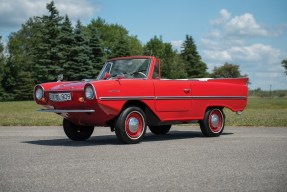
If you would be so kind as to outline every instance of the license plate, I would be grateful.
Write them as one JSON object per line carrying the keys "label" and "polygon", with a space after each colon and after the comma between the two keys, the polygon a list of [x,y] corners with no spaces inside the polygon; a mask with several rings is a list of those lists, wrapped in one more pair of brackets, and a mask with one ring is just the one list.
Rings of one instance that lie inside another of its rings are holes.
{"label": "license plate", "polygon": [[64,101],[68,101],[71,100],[71,94],[69,93],[59,93],[53,94],[55,93],[49,93],[49,96],[50,100],[58,102]]}

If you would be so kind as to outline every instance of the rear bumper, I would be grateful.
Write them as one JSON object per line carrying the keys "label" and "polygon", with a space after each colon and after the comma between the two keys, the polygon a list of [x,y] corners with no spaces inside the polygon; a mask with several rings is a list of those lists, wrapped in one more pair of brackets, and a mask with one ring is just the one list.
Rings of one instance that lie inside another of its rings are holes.
{"label": "rear bumper", "polygon": [[61,113],[93,113],[96,111],[94,110],[68,110],[62,109],[64,110],[58,109],[40,109],[36,111],[42,112],[46,112]]}

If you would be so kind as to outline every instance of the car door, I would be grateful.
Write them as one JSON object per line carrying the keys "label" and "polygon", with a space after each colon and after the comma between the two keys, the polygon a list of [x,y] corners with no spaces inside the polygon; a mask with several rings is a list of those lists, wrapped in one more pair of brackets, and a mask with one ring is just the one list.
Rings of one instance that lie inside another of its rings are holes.
{"label": "car door", "polygon": [[191,104],[190,96],[191,96],[190,82],[186,80],[162,80],[157,79],[153,80],[155,91],[155,105],[156,111],[161,112],[185,112],[190,110]]}

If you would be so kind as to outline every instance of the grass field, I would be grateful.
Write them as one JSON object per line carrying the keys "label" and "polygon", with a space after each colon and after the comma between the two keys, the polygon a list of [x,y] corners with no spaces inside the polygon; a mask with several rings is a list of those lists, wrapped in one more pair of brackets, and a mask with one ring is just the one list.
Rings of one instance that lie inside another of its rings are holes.
{"label": "grass field", "polygon": [[287,98],[249,98],[247,107],[243,113],[244,114],[238,115],[225,108],[226,120],[226,124],[229,126],[255,126],[278,127],[287,127]]}
{"label": "grass field", "polygon": [[[287,98],[249,98],[248,105],[246,109],[242,115],[237,115],[229,110],[225,108],[226,118],[226,126],[256,126],[279,127],[287,127]],[[62,117],[52,113],[42,113],[35,111],[41,107],[37,105],[32,101],[22,101],[20,102],[0,102],[0,126],[15,126],[19,125],[26,126],[56,126],[62,124]]]}

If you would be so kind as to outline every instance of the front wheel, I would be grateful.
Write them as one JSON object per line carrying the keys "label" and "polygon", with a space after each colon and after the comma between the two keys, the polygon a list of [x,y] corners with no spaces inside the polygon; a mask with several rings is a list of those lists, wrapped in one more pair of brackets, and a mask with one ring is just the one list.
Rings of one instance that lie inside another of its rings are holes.
{"label": "front wheel", "polygon": [[77,125],[66,119],[64,119],[63,122],[63,128],[66,135],[69,139],[76,141],[83,141],[89,138],[92,134],[94,130],[94,127],[90,126],[81,126]]}
{"label": "front wheel", "polygon": [[159,126],[149,126],[150,131],[154,134],[157,135],[162,135],[166,134],[170,131],[171,127],[171,125],[163,125]]}
{"label": "front wheel", "polygon": [[200,127],[202,132],[204,136],[209,137],[215,137],[220,136],[223,131],[225,123],[225,116],[221,108],[209,108],[205,113],[204,119],[201,121],[200,122]]}
{"label": "front wheel", "polygon": [[141,141],[145,134],[146,130],[146,119],[145,114],[141,108],[135,106],[131,106],[124,109],[118,118],[115,125],[115,132],[117,137],[122,143],[129,144],[133,144],[138,143]]}

